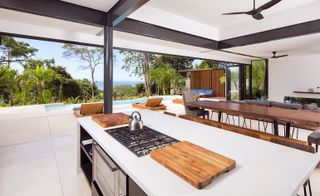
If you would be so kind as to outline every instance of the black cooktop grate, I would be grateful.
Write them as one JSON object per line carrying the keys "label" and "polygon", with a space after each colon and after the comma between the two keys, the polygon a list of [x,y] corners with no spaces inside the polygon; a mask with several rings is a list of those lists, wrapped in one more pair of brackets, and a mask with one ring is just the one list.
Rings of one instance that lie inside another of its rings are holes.
{"label": "black cooktop grate", "polygon": [[175,139],[159,132],[152,129],[148,127],[144,126],[142,130],[133,131],[129,131],[129,127],[127,126],[128,127],[123,127],[111,129],[105,131],[118,141],[139,157],[146,155],[147,155],[152,151],[156,149],[164,147],[172,144],[177,142],[179,141]]}

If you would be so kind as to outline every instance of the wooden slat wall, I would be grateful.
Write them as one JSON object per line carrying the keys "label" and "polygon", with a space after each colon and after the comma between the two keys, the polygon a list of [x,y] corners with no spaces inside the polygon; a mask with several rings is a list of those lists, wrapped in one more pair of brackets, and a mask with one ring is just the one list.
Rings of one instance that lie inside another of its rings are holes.
{"label": "wooden slat wall", "polygon": [[191,73],[190,83],[191,89],[195,89],[200,88],[200,72],[196,71],[192,72]]}
{"label": "wooden slat wall", "polygon": [[221,77],[225,76],[225,70],[221,69],[217,70],[212,70],[212,89],[215,90],[215,96],[220,97],[225,97],[225,83],[221,84],[220,79]]}
{"label": "wooden slat wall", "polygon": [[210,70],[204,70],[206,71],[201,71],[199,72],[200,76],[200,87],[204,89],[211,89],[212,87],[212,81],[211,81],[212,79],[211,74],[212,76],[212,71]]}
{"label": "wooden slat wall", "polygon": [[215,92],[214,96],[219,97],[225,97],[225,84],[221,84],[219,79],[225,75],[225,70],[221,69],[216,69],[218,70],[205,70],[193,71],[191,72],[190,83],[191,89],[213,89]]}

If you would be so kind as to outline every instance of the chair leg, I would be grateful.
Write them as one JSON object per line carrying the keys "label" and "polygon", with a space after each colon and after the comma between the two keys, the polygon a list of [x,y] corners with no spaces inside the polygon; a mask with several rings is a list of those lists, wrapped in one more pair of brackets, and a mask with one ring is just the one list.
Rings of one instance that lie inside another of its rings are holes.
{"label": "chair leg", "polygon": [[213,120],[213,117],[214,113],[215,112],[211,111],[211,115],[210,119]]}
{"label": "chair leg", "polygon": [[295,127],[292,127],[292,133],[290,134],[290,138],[292,138],[293,140],[295,132]]}
{"label": "chair leg", "polygon": [[308,183],[309,191],[309,195],[312,196],[312,191],[311,186],[310,179],[308,179]]}
{"label": "chair leg", "polygon": [[230,121],[229,116],[230,115],[226,114],[226,118],[225,123],[229,123],[230,125]]}
{"label": "chair leg", "polygon": [[304,192],[304,196],[308,196],[307,195],[306,185],[303,186]]}
{"label": "chair leg", "polygon": [[299,139],[299,128],[297,128],[296,135],[296,139]]}
{"label": "chair leg", "polygon": [[262,124],[263,122],[264,132],[266,132],[268,127],[268,122],[264,122],[263,120]]}
{"label": "chair leg", "polygon": [[243,127],[247,128],[246,119],[245,117],[243,120],[242,128]]}

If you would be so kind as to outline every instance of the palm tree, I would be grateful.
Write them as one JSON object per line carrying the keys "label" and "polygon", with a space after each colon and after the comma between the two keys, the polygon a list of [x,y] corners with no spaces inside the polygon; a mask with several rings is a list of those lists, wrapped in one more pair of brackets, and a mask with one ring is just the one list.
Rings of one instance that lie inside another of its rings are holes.
{"label": "palm tree", "polygon": [[42,66],[38,66],[34,69],[29,68],[25,69],[25,70],[22,76],[25,82],[24,84],[25,84],[27,89],[35,89],[36,98],[36,102],[40,104],[44,103],[45,89],[45,83],[50,81],[56,77],[56,74],[53,73],[53,71]]}

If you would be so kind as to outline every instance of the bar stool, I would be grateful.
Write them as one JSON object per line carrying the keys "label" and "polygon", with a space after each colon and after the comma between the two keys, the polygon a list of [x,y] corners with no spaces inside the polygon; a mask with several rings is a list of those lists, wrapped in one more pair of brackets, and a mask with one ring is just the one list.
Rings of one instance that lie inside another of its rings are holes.
{"label": "bar stool", "polygon": [[317,131],[316,131],[312,133],[308,136],[308,144],[310,145],[315,144],[316,146],[316,152],[318,152],[318,145],[320,145],[320,130],[319,130]]}

